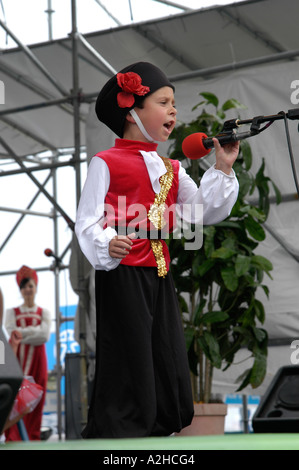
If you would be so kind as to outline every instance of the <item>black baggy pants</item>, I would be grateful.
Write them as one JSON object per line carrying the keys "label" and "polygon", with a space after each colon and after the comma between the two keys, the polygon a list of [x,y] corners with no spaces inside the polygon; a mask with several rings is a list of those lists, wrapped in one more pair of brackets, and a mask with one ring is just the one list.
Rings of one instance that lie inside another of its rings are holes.
{"label": "black baggy pants", "polygon": [[114,437],[121,438],[169,435],[190,424],[193,416],[193,402],[187,356],[180,312],[171,273],[164,278],[157,277],[157,268],[119,265],[116,269],[109,271],[96,271],[97,342],[96,347],[96,372],[92,397],[88,415],[88,422],[82,434],[84,438],[105,438]]}

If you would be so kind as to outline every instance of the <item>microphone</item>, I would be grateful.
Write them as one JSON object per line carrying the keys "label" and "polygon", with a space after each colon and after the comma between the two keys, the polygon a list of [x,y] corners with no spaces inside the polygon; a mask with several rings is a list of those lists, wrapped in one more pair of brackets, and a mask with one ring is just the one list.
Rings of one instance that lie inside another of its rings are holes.
{"label": "microphone", "polygon": [[[185,138],[182,144],[182,149],[185,156],[190,159],[199,159],[208,154],[214,146],[213,138],[208,138],[206,134],[198,132],[198,133],[191,134]],[[242,140],[252,136],[255,134],[251,131],[240,133],[227,133],[219,134],[215,136],[218,140],[221,146],[230,143]]]}
{"label": "microphone", "polygon": [[51,249],[48,248],[44,250],[44,254],[48,257],[53,257],[57,262],[61,262],[61,258],[60,258],[56,255],[55,255]]}

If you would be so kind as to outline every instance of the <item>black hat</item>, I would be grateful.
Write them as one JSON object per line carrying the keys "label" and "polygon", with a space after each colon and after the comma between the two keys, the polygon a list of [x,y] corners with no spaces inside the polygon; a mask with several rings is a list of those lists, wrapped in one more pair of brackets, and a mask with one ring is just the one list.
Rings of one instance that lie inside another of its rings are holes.
{"label": "black hat", "polygon": [[137,62],[123,69],[106,83],[99,94],[96,102],[95,109],[98,119],[105,124],[120,137],[122,138],[126,116],[129,111],[137,105],[146,97],[161,87],[168,86],[175,90],[174,86],[170,82],[166,76],[159,68],[148,62]]}

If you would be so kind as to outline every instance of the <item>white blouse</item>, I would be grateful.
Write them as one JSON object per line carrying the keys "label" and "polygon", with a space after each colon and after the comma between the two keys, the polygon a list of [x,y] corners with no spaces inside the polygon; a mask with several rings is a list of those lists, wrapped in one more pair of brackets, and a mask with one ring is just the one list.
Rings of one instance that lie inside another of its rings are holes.
{"label": "white blouse", "polygon": [[[29,344],[33,346],[37,346],[43,344],[49,340],[51,327],[51,316],[50,312],[46,309],[42,308],[41,324],[37,325],[34,325],[22,327],[16,327],[16,317],[14,309],[11,308],[6,310],[5,317],[5,328],[10,338],[12,331],[17,330],[22,333],[22,338],[21,343],[25,344]],[[26,316],[31,315],[33,320],[39,306],[35,306],[31,308],[24,306],[19,307],[20,311]]]}
{"label": "white blouse", "polygon": [[[117,233],[111,226],[103,230],[104,216],[104,201],[109,188],[110,180],[110,174],[107,164],[100,158],[94,157],[90,163],[85,184],[83,188],[78,208],[75,227],[75,232],[82,251],[95,270],[110,270],[116,268],[122,259],[111,258],[109,254],[109,242]],[[230,176],[212,167],[205,172],[198,187],[180,164],[179,175],[179,182],[177,202],[178,208],[188,205],[194,209],[196,205],[202,205],[201,220],[194,219],[190,222],[212,225],[224,220],[230,213],[237,199],[239,186],[236,176],[233,169]],[[158,193],[160,189],[159,177],[166,172],[165,165],[156,152],[139,151],[143,156],[154,192]]]}

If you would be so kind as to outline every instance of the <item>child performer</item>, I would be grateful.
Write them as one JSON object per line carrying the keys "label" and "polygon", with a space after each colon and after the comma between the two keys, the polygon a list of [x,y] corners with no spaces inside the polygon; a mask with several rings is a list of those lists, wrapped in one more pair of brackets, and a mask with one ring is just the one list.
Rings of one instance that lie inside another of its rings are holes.
{"label": "child performer", "polygon": [[[19,307],[7,309],[5,320],[5,325],[7,332],[11,338],[12,346],[20,363],[24,376],[32,376],[36,384],[40,385],[43,391],[43,395],[40,401],[33,411],[24,417],[24,422],[28,435],[29,440],[41,440],[41,429],[43,410],[46,394],[47,380],[48,376],[46,351],[45,344],[49,339],[51,327],[51,316],[49,311],[36,305],[35,300],[37,292],[38,278],[36,271],[28,266],[22,266],[18,271],[16,275],[16,280],[23,298],[23,304]],[[6,433],[6,441],[17,441],[22,439],[16,425],[8,429]]]}
{"label": "child performer", "polygon": [[[99,94],[96,104],[96,112],[99,119],[118,135],[113,148],[97,153],[91,161],[79,204],[75,229],[81,249],[96,271],[97,342],[95,383],[86,426],[81,435],[86,438],[122,438],[170,435],[189,425],[193,416],[193,404],[188,363],[179,307],[169,265],[169,251],[160,231],[164,227],[163,210],[171,205],[198,204],[203,205],[203,216],[199,223],[214,224],[228,217],[237,197],[239,184],[231,167],[238,156],[239,144],[234,143],[221,147],[215,138],[216,164],[205,173],[198,188],[177,161],[161,157],[156,153],[158,142],[165,142],[176,125],[176,112],[174,97],[174,87],[160,69],[150,63],[139,62],[125,68],[109,80]],[[140,214],[138,225],[144,235],[139,238],[127,230],[136,216],[137,206]],[[173,220],[169,220],[167,229],[172,232]],[[145,236],[156,232],[155,239]]]}

